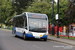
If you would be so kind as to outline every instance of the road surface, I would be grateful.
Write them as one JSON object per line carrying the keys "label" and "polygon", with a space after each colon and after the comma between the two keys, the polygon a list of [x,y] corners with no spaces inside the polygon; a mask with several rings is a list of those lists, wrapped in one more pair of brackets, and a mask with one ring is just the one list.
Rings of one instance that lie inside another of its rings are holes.
{"label": "road surface", "polygon": [[59,43],[48,40],[46,42],[42,40],[36,39],[30,39],[26,40],[26,41],[19,37],[14,37],[11,32],[3,30],[0,29],[0,50],[75,50],[75,48],[73,46],[69,46],[64,44]]}

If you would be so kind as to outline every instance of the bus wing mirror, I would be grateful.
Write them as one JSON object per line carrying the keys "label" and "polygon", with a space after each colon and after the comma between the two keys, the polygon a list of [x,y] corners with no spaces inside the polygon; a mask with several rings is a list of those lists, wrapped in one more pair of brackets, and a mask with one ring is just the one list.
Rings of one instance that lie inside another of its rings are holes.
{"label": "bus wing mirror", "polygon": [[27,26],[24,28],[27,29]]}

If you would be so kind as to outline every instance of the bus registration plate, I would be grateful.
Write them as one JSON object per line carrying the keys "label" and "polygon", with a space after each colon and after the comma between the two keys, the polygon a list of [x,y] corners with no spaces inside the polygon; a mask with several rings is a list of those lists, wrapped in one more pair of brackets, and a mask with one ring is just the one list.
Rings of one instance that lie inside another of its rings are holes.
{"label": "bus registration plate", "polygon": [[34,37],[37,38],[41,38],[39,37]]}

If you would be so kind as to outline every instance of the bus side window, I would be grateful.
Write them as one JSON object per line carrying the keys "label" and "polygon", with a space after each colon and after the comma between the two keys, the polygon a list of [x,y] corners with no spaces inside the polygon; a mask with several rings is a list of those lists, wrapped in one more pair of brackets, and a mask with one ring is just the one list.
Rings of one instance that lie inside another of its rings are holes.
{"label": "bus side window", "polygon": [[24,17],[22,17],[22,28],[24,28]]}
{"label": "bus side window", "polygon": [[25,16],[25,29],[27,29],[27,20]]}
{"label": "bus side window", "polygon": [[20,19],[19,23],[19,27],[24,28],[24,21],[23,17],[19,17],[19,21]]}
{"label": "bus side window", "polygon": [[17,27],[17,18],[14,18],[14,27]]}

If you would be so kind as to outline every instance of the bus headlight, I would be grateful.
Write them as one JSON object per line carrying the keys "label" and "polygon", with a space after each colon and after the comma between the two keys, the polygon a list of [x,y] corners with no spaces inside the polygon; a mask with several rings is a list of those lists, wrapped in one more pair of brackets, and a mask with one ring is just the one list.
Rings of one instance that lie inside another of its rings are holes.
{"label": "bus headlight", "polygon": [[46,35],[48,35],[48,33],[43,34]]}
{"label": "bus headlight", "polygon": [[30,32],[28,32],[28,34],[33,34]]}

